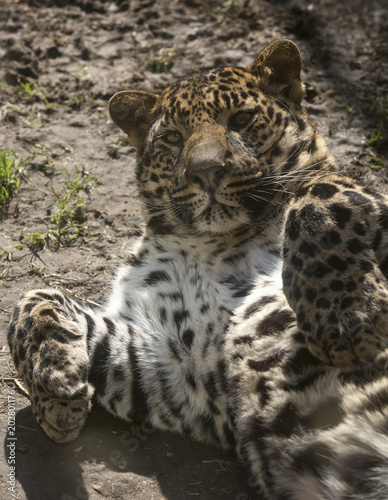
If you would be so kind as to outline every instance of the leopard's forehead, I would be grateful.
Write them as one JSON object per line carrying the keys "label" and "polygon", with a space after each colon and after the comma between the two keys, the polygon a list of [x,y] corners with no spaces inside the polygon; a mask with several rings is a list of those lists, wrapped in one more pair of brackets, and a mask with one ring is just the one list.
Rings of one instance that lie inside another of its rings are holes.
{"label": "leopard's forehead", "polygon": [[176,107],[185,109],[190,108],[191,112],[195,112],[194,105],[199,110],[209,105],[230,108],[233,106],[238,106],[243,101],[250,98],[259,98],[259,79],[243,68],[227,67],[223,67],[215,69],[183,79],[165,89],[161,96],[161,108],[164,109]]}

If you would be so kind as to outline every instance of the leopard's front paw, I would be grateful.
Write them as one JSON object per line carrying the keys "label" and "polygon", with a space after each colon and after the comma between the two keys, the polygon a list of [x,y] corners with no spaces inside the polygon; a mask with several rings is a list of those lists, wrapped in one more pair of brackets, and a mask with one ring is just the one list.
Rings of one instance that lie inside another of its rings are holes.
{"label": "leopard's front paw", "polygon": [[60,443],[70,441],[76,438],[79,434],[84,424],[91,406],[92,389],[89,384],[85,384],[83,388],[70,399],[58,398],[39,393],[35,391],[31,394],[32,408],[35,416],[38,423],[49,437],[55,441]]}
{"label": "leopard's front paw", "polygon": [[58,442],[65,442],[76,438],[84,424],[91,406],[91,401],[93,390],[87,379],[88,375],[88,356],[82,344],[72,346],[72,350],[67,350],[53,341],[42,344],[34,357],[34,365],[29,382],[29,388],[33,411],[38,422],[49,437]]}
{"label": "leopard's front paw", "polygon": [[93,389],[88,380],[88,367],[89,361],[84,326],[71,317],[72,311],[66,311],[66,299],[57,291],[43,291],[29,292],[20,302],[14,312],[8,333],[8,339],[12,355],[20,377],[28,389],[34,414],[38,422],[50,438],[58,442],[73,440],[79,433],[85,422],[90,407]]}
{"label": "leopard's front paw", "polygon": [[310,351],[317,357],[326,363],[338,366],[351,366],[367,361],[373,361],[379,353],[388,346],[388,287],[385,279],[376,264],[365,263],[363,272],[333,276],[328,280],[317,281],[315,288],[310,280],[307,284],[299,275],[295,283],[288,288],[288,299],[297,314],[298,325],[304,336]]}

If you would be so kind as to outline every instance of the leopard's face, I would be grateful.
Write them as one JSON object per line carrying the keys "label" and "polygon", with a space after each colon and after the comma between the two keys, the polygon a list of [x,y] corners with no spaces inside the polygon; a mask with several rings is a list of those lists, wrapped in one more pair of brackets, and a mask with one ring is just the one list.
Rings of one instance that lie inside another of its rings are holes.
{"label": "leopard's face", "polygon": [[229,68],[209,73],[171,87],[163,93],[156,118],[140,151],[137,174],[142,194],[149,210],[163,211],[166,221],[174,225],[182,223],[191,226],[198,232],[225,232],[252,221],[253,217],[263,216],[276,201],[280,186],[276,181],[275,169],[282,166],[276,158],[280,154],[279,141],[296,126],[289,111],[277,101],[262,92],[252,75],[237,69]]}
{"label": "leopard's face", "polygon": [[248,69],[224,68],[215,70],[183,80],[167,89],[160,95],[137,92],[121,92],[112,98],[110,111],[114,121],[124,129],[138,149],[137,177],[148,225],[160,230],[185,231],[189,230],[201,233],[226,233],[239,227],[265,220],[282,206],[296,180],[295,172],[306,170],[314,161],[319,146],[318,141],[300,105],[303,90],[299,79],[294,77],[292,82],[280,82],[272,80],[273,68],[269,77],[261,67],[257,69],[259,57]]}

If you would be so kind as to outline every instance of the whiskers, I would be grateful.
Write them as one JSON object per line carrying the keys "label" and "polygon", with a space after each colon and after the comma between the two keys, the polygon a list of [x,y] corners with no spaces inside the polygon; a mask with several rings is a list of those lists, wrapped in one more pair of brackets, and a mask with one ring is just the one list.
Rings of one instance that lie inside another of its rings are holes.
{"label": "whiskers", "polygon": [[[268,203],[274,206],[278,206],[279,205],[279,201],[273,200],[269,194],[264,191],[263,191],[259,189],[254,189],[256,190],[249,191],[245,193],[244,192],[243,198],[248,198],[256,202],[259,202],[259,204],[266,204]],[[264,195],[267,194],[267,196]]]}

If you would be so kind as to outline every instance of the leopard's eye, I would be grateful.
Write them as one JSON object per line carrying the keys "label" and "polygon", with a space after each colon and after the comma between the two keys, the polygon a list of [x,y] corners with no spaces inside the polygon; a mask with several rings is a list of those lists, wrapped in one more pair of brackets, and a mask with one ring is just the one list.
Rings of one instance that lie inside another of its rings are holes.
{"label": "leopard's eye", "polygon": [[253,113],[251,112],[243,111],[233,115],[230,119],[230,125],[233,127],[237,128],[241,128],[247,125],[250,121],[253,115]]}
{"label": "leopard's eye", "polygon": [[169,131],[162,136],[164,140],[171,144],[179,144],[182,140],[182,135],[177,131]]}

